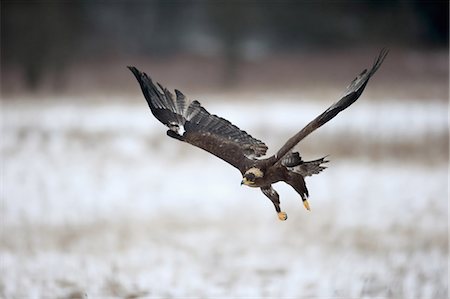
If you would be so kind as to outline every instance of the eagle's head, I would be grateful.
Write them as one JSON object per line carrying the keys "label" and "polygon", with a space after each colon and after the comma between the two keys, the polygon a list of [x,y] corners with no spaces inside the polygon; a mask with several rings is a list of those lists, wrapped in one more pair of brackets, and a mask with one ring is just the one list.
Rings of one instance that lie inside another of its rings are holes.
{"label": "eagle's head", "polygon": [[263,177],[263,173],[259,168],[253,167],[249,169],[244,173],[243,178],[241,182],[241,185],[244,184],[248,186],[251,186],[255,184],[256,179],[261,178]]}

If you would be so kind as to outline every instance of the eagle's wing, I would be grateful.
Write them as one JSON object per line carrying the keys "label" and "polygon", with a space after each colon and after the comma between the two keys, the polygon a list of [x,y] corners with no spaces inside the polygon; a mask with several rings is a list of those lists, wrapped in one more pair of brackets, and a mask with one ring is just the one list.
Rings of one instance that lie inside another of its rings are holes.
{"label": "eagle's wing", "polygon": [[365,70],[355,78],[347,88],[343,97],[318,116],[295,135],[289,139],[277,153],[274,160],[279,161],[296,145],[303,139],[315,130],[320,127],[333,118],[340,112],[347,108],[359,98],[372,75],[377,71],[388,53],[388,49],[382,49],[379,55],[375,61],[370,71]]}
{"label": "eagle's wing", "polygon": [[156,86],[150,78],[145,73],[141,72],[134,67],[128,67],[135,76],[139,83],[153,115],[161,122],[169,128],[167,134],[172,137],[189,143],[205,150],[229,163],[243,172],[252,159],[266,154],[267,146],[261,141],[254,138],[228,121],[220,117],[211,114],[197,101],[188,101],[184,95],[179,91],[175,90],[176,98],[165,88],[160,85]]}

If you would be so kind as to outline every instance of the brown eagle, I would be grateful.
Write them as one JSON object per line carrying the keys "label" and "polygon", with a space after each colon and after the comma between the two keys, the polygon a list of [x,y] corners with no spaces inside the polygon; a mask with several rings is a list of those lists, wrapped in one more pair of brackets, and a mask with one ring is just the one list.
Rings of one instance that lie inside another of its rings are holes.
{"label": "brown eagle", "polygon": [[308,198],[309,194],[305,182],[304,177],[319,173],[326,168],[323,164],[327,162],[324,157],[313,161],[303,161],[298,152],[292,150],[301,140],[333,118],[340,112],[348,107],[359,98],[371,77],[381,65],[389,50],[383,49],[369,71],[365,70],[358,75],[347,88],[343,97],[327,109],[286,142],[276,154],[267,158],[260,158],[265,155],[268,148],[265,143],[253,137],[228,121],[216,115],[211,114],[197,101],[189,101],[180,91],[175,89],[175,96],[168,90],[159,84],[155,85],[151,79],[146,74],[131,66],[128,67],[135,76],[138,81],[152,113],[158,120],[169,128],[167,135],[178,140],[186,142],[203,149],[232,165],[240,171],[243,177],[241,184],[253,187],[258,187],[272,202],[280,220],[287,220],[287,214],[280,209],[279,195],[272,187],[273,183],[283,181],[292,186],[301,197],[305,208],[309,210]]}

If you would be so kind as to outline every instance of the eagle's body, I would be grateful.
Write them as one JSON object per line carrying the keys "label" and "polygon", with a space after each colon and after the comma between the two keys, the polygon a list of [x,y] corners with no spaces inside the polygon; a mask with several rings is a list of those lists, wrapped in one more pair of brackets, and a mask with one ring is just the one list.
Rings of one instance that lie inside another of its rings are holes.
{"label": "eagle's body", "polygon": [[226,120],[215,115],[211,115],[198,101],[189,102],[180,91],[175,90],[176,97],[160,85],[155,85],[149,77],[134,67],[129,67],[138,81],[152,113],[157,119],[168,127],[167,136],[186,142],[203,149],[234,166],[241,172],[243,179],[241,183],[251,187],[258,187],[272,202],[281,220],[287,220],[287,214],[280,209],[279,194],[271,187],[273,183],[283,181],[292,186],[301,197],[305,206],[309,211],[309,205],[307,199],[309,195],[305,182],[304,177],[319,173],[326,167],[321,164],[328,162],[323,158],[306,162],[302,160],[298,152],[293,152],[292,149],[304,138],[312,132],[330,120],[357,100],[362,93],[368,81],[380,66],[387,54],[387,50],[382,50],[369,72],[365,70],[351,82],[341,100],[331,106],[286,142],[284,146],[273,156],[263,159],[268,147],[261,141],[251,136]]}

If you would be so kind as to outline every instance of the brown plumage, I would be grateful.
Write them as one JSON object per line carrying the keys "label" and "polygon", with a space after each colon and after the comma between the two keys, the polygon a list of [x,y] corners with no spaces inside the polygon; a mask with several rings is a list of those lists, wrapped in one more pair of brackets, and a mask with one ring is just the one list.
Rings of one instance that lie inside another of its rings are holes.
{"label": "brown plumage", "polygon": [[389,51],[383,49],[369,71],[365,70],[353,80],[347,88],[343,97],[318,116],[285,143],[276,154],[265,159],[261,158],[266,152],[268,148],[262,141],[256,139],[221,117],[211,114],[197,101],[190,102],[180,91],[175,90],[175,97],[165,88],[159,84],[155,85],[149,77],[134,67],[129,67],[139,83],[152,113],[161,122],[169,128],[167,135],[178,140],[186,142],[203,149],[227,162],[238,169],[243,177],[242,183],[251,187],[259,187],[262,191],[272,202],[281,220],[287,220],[287,214],[281,211],[278,193],[271,186],[275,182],[283,181],[292,186],[301,197],[305,206],[309,210],[308,196],[309,196],[304,177],[319,173],[325,168],[324,163],[328,162],[323,158],[306,162],[302,160],[298,152],[291,151],[301,140],[333,118],[340,112],[348,107],[358,99],[362,93],[370,78],[378,69]]}

